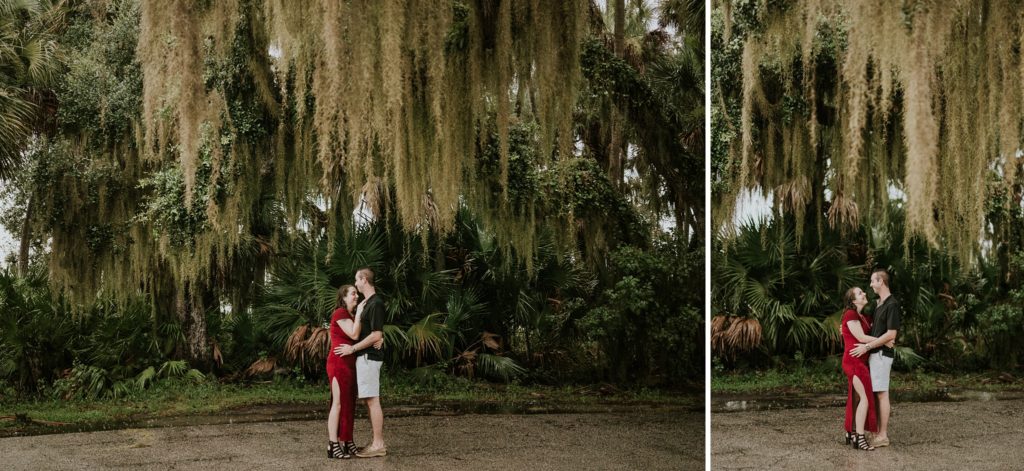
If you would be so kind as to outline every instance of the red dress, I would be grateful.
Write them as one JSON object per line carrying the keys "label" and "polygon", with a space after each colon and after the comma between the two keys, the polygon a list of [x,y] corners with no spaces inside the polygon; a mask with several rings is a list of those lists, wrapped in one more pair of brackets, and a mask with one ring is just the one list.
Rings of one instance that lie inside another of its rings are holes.
{"label": "red dress", "polygon": [[854,432],[855,401],[857,400],[857,395],[853,385],[853,380],[855,376],[859,378],[864,388],[868,402],[868,411],[865,423],[865,431],[877,432],[877,422],[875,401],[866,355],[859,358],[851,356],[850,352],[859,342],[847,326],[850,320],[859,321],[863,331],[867,333],[870,329],[870,324],[867,319],[852,309],[848,309],[844,312],[841,323],[841,328],[844,345],[842,361],[842,368],[848,379],[848,396],[845,419],[845,431]]}
{"label": "red dress", "polygon": [[341,357],[334,353],[334,349],[343,344],[353,345],[355,341],[347,336],[337,322],[342,319],[354,319],[344,307],[335,310],[332,314],[329,331],[331,344],[326,365],[329,385],[332,385],[334,380],[338,381],[340,396],[339,441],[353,441],[354,414],[356,395],[356,382],[355,355],[350,355],[345,357]]}

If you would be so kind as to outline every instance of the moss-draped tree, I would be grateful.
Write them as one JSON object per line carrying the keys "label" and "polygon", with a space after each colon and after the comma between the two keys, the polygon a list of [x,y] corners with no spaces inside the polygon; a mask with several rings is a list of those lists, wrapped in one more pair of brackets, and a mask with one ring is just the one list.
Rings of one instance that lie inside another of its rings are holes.
{"label": "moss-draped tree", "polygon": [[[556,240],[562,253],[604,264],[608,247],[626,243],[644,245],[662,217],[671,216],[693,246],[702,233],[702,71],[692,52],[700,49],[700,36],[682,29],[701,9],[686,2],[664,2],[663,24],[645,38],[646,65],[615,55],[597,5],[587,1],[435,1],[111,0],[69,3],[63,46],[69,50],[64,78],[58,88],[58,130],[45,135],[32,167],[32,193],[38,198],[37,233],[49,238],[50,282],[77,303],[87,303],[103,292],[123,300],[143,294],[157,311],[173,311],[187,338],[178,355],[204,364],[210,357],[205,315],[226,303],[241,310],[253,300],[274,256],[298,230],[343,234],[352,227],[354,211],[396,218],[402,231],[428,236],[449,234],[461,206],[476,214],[507,251],[529,265],[545,232]],[[601,150],[581,136],[580,121],[600,130],[612,107],[622,117],[617,144],[638,176],[639,193],[621,186],[622,172],[593,164]]]}
{"label": "moss-draped tree", "polygon": [[[743,188],[773,194],[776,209],[793,216],[799,227],[810,215],[814,224],[850,228],[862,223],[883,223],[891,194],[905,193],[907,238],[922,237],[933,246],[950,245],[966,262],[977,258],[981,239],[992,236],[985,222],[986,204],[1001,194],[1014,193],[1019,177],[1024,66],[1021,54],[1023,4],[1014,0],[954,1],[915,0],[900,2],[877,0],[846,2],[828,0],[746,1],[715,1],[713,126],[720,131],[715,150],[715,226],[727,225]],[[1019,197],[1002,199],[1008,209]],[[990,184],[993,174],[1001,183]]]}

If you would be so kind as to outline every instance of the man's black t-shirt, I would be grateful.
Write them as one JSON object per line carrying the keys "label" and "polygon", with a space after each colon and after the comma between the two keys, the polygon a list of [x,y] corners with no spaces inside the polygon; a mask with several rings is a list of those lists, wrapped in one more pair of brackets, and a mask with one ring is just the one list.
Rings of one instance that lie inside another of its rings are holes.
{"label": "man's black t-shirt", "polygon": [[[375,294],[368,298],[365,302],[361,316],[361,325],[359,341],[366,339],[373,331],[383,331],[384,322],[386,314],[384,301],[380,294]],[[366,355],[369,360],[380,361],[384,360],[383,351],[375,348],[371,345],[357,352],[356,355]]]}
{"label": "man's black t-shirt", "polygon": [[[890,295],[884,302],[877,306],[874,312],[872,326],[869,335],[877,338],[882,336],[889,330],[899,330],[901,323],[901,308],[899,302],[894,296]],[[870,351],[873,353],[881,351],[883,355],[891,358],[894,357],[894,349],[886,346],[882,346]]]}

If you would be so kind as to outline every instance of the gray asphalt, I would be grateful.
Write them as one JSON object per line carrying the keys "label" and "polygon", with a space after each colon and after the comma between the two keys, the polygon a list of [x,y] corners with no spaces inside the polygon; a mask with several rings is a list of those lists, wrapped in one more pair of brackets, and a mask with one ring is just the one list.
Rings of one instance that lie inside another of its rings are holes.
{"label": "gray asphalt", "polygon": [[[334,460],[326,459],[326,433],[323,421],[299,421],[150,428],[5,438],[0,439],[1,469],[245,469],[454,470],[620,470],[624,469],[683,470],[704,468],[704,413],[678,408],[640,408],[635,412],[516,415],[416,416],[385,419],[385,436],[389,452],[387,458]],[[365,444],[369,438],[367,421],[356,419],[356,444]]]}
{"label": "gray asphalt", "polygon": [[894,403],[889,433],[893,445],[868,452],[854,450],[842,444],[844,409],[835,407],[744,412],[712,413],[712,470],[778,469],[795,470],[839,469],[844,470],[997,470],[1024,469],[1024,400],[1010,400],[915,403]]}

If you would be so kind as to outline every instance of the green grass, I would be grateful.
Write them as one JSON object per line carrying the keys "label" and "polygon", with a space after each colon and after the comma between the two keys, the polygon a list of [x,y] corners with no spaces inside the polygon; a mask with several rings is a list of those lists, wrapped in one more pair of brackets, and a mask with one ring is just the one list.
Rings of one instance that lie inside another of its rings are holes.
{"label": "green grass", "polygon": [[[297,379],[283,379],[278,381],[247,384],[222,384],[212,381],[196,384],[183,381],[165,380],[145,390],[123,398],[109,398],[94,400],[66,400],[54,398],[0,398],[0,417],[26,416],[36,423],[55,422],[63,424],[55,427],[86,427],[99,424],[120,424],[169,417],[213,414],[243,407],[265,405],[309,405],[311,409],[326,406],[329,400],[329,390],[327,384],[313,384]],[[609,386],[569,386],[555,387],[494,384],[441,375],[421,375],[401,373],[382,376],[382,391],[388,406],[425,404],[434,406],[450,404],[465,405],[479,404],[508,406],[514,408],[540,405],[558,407],[577,408],[602,404],[636,404],[693,405],[695,396],[656,390],[618,390]],[[26,423],[9,419],[0,421],[0,435],[26,428]]]}

